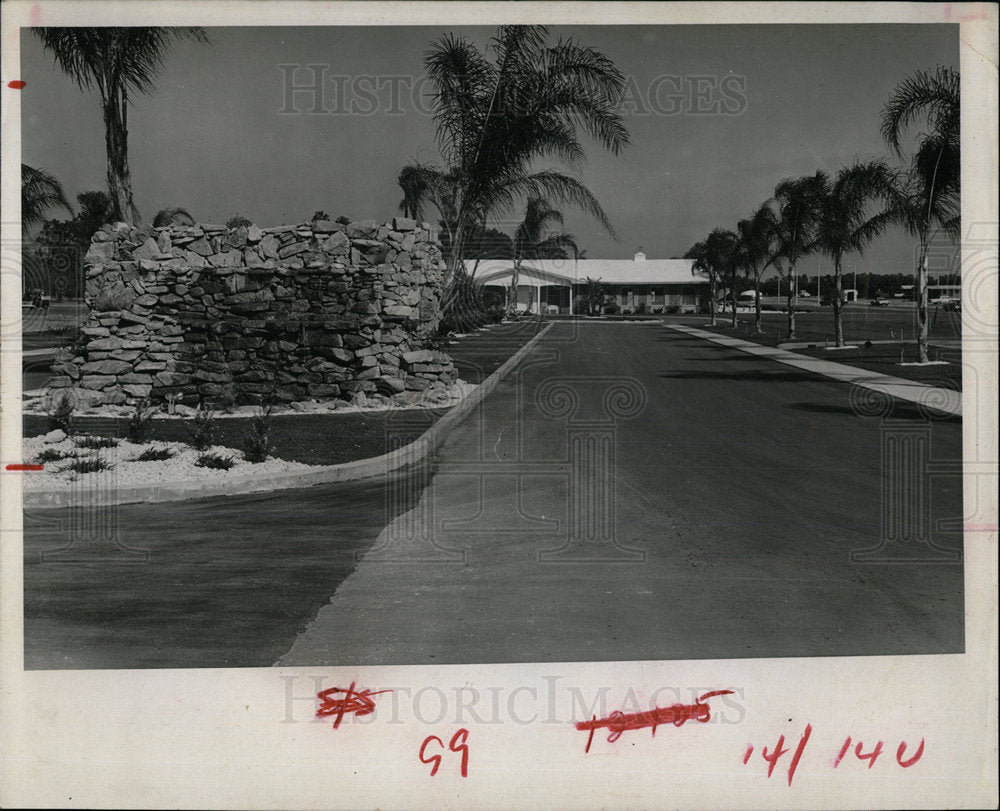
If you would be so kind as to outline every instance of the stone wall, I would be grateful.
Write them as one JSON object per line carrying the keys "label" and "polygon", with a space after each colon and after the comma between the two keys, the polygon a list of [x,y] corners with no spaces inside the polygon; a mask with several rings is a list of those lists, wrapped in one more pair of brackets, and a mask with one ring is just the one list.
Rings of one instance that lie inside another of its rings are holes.
{"label": "stone wall", "polygon": [[440,248],[427,228],[399,217],[381,226],[370,220],[341,225],[328,221],[271,228],[202,225],[134,228],[122,223],[104,226],[96,235],[85,259],[87,294],[92,311],[76,345],[58,354],[49,388],[70,389],[79,403],[133,403],[147,397],[158,402],[178,393],[186,404],[280,402],[353,397],[360,392],[405,403],[434,398],[457,379],[448,355],[424,348],[438,324],[443,270]]}

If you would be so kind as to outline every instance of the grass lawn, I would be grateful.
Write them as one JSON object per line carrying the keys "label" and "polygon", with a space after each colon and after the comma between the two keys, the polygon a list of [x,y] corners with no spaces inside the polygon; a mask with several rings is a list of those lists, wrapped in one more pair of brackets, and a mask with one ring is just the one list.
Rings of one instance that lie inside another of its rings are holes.
{"label": "grass lawn", "polygon": [[[792,351],[884,374],[960,390],[962,373],[960,342],[961,336],[961,313],[929,310],[930,355],[932,360],[949,361],[948,365],[918,366],[899,366],[899,351],[902,347],[905,362],[916,362],[916,311],[911,305],[897,305],[884,308],[874,308],[865,303],[846,305],[844,312],[844,333],[847,343],[859,346],[856,350],[826,351],[823,344],[833,343],[834,329],[832,308],[824,307],[796,313],[796,343],[817,343],[816,348],[802,347]],[[776,346],[787,342],[787,313],[763,312],[762,317],[762,334],[754,334],[754,314],[738,313],[738,326],[734,333],[731,325],[731,315],[719,316],[717,327],[709,327],[707,315],[666,317],[704,330],[737,337],[764,345]],[[866,339],[874,342],[871,348],[864,348]]]}
{"label": "grass lawn", "polygon": [[[448,408],[428,408],[322,414],[279,414],[272,417],[271,440],[274,444],[273,455],[281,459],[319,465],[334,464],[381,455],[417,438],[447,412]],[[468,382],[479,383],[496,369],[537,333],[543,324],[537,321],[525,321],[495,326],[449,343],[447,350],[453,358],[460,377]],[[123,437],[127,435],[127,418],[102,417],[81,415],[77,419],[77,431],[94,434]],[[240,449],[243,436],[250,426],[250,418],[228,417],[218,419],[216,443]],[[187,442],[190,436],[191,420],[159,419],[154,421],[151,438],[155,440]],[[48,417],[43,415],[25,415],[23,419],[24,436],[34,436],[50,430]]]}

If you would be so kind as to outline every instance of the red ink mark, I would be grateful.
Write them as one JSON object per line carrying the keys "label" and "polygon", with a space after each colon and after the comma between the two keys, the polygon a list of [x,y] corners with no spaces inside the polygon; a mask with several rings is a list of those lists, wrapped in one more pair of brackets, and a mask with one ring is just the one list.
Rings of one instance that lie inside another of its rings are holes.
{"label": "red ink mark", "polygon": [[[798,766],[811,735],[812,729],[811,724],[807,724],[791,758],[787,773],[787,783],[791,786]],[[769,753],[768,748],[764,747],[761,753],[762,758],[769,763],[767,777],[771,777],[780,758],[789,751],[785,744],[785,736],[781,735],[776,744],[773,751]],[[748,763],[754,750],[754,745],[749,743],[743,757],[744,766]]]}
{"label": "red ink mark", "polygon": [[428,744],[432,741],[436,741],[439,746],[443,747],[443,743],[439,737],[433,735],[426,738],[421,745],[418,755],[421,762],[425,764],[433,762],[430,776],[434,776],[437,772],[441,762],[441,756],[436,754],[432,756],[430,760],[425,759],[425,750]]}
{"label": "red ink mark", "polygon": [[768,779],[772,776],[773,771],[778,760],[784,754],[788,752],[787,748],[783,748],[785,739],[783,734],[779,738],[773,753],[769,755],[767,747],[763,747],[762,756],[769,764],[768,773]]}
{"label": "red ink mark", "polygon": [[883,748],[883,743],[880,739],[876,746],[870,753],[862,753],[863,742],[859,741],[855,748],[855,755],[860,760],[869,760],[868,769],[870,770],[881,753]]}
{"label": "red ink mark", "polygon": [[22,89],[26,86],[26,82],[22,80],[13,80],[8,82],[8,87],[12,89],[18,90]]}
{"label": "red ink mark", "polygon": [[797,747],[790,764],[788,774],[788,785],[791,786],[794,775],[811,733],[811,724],[807,724],[803,734]]}
{"label": "red ink mark", "polygon": [[[356,683],[352,681],[350,687],[346,690],[336,687],[325,690],[317,694],[317,698],[322,702],[316,713],[316,717],[326,717],[332,715],[337,715],[332,728],[338,728],[345,714],[350,713],[360,716],[371,714],[375,709],[375,704],[371,697],[392,691],[388,690],[377,691],[365,690],[358,692],[353,691]],[[339,693],[345,694],[343,699],[332,698]]]}
{"label": "red ink mark", "polygon": [[6,471],[41,471],[44,469],[44,465],[40,464],[17,464],[14,463],[6,465]]}
{"label": "red ink mark", "polygon": [[613,744],[626,731],[651,727],[653,736],[658,725],[671,724],[679,727],[689,720],[693,720],[704,723],[710,720],[710,710],[707,704],[702,703],[708,698],[721,695],[732,694],[732,690],[718,690],[701,695],[693,705],[674,704],[668,707],[654,709],[650,711],[627,714],[617,711],[605,718],[599,720],[594,717],[589,721],[579,722],[575,725],[577,730],[590,732],[584,753],[589,752],[595,729],[603,727],[609,729],[608,742]]}
{"label": "red ink mark", "polygon": [[[454,735],[449,744],[449,749],[453,752],[457,753],[461,750],[462,756],[460,771],[463,778],[468,777],[468,769],[469,749],[467,743],[469,731],[463,728]],[[456,745],[460,737],[461,739],[461,744]]]}
{"label": "red ink mark", "polygon": [[837,768],[848,750],[852,740],[850,735],[845,740],[845,741],[840,751],[835,759],[833,763],[833,768]]}
{"label": "red ink mark", "polygon": [[[469,748],[467,743],[470,732],[463,727],[455,733],[449,742],[448,749],[456,754],[461,753],[462,757],[460,767],[460,774],[465,779],[468,775]],[[433,734],[424,739],[418,753],[419,760],[425,764],[433,764],[430,775],[435,776],[440,766],[442,759],[441,755],[435,754],[427,758],[426,753],[427,746],[433,741],[443,749],[443,740]]]}
{"label": "red ink mark", "polygon": [[903,760],[902,758],[907,746],[906,742],[902,741],[897,749],[896,758],[899,765],[904,768],[908,768],[914,765],[922,756],[924,749],[924,739],[922,738],[915,755],[908,760]]}

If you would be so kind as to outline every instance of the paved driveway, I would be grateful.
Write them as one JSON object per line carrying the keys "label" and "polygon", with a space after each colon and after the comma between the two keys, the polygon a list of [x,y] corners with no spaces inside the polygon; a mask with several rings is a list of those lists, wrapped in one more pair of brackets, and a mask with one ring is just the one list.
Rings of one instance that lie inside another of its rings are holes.
{"label": "paved driveway", "polygon": [[[656,326],[556,324],[515,376],[505,381],[445,443],[429,468],[392,479],[240,497],[120,507],[116,535],[122,543],[150,552],[148,562],[107,561],[78,544],[84,562],[44,559],[40,555],[65,543],[71,528],[65,511],[32,511],[25,519],[26,664],[29,668],[296,665],[542,661],[888,654],[957,652],[963,650],[963,584],[961,564],[851,565],[850,551],[872,546],[880,536],[883,423],[853,414],[846,385]],[[930,423],[932,453],[936,460],[960,460],[960,421]],[[932,520],[961,516],[960,480],[945,477],[932,490]],[[926,430],[912,407],[892,416]],[[961,536],[936,531],[935,540],[958,546]]]}
{"label": "paved driveway", "polygon": [[[877,545],[882,525],[883,443],[892,431],[930,432],[930,451],[936,462],[961,459],[961,422],[955,419],[925,422],[913,406],[899,404],[887,420],[857,416],[849,403],[849,386],[655,326],[557,324],[519,376],[506,381],[486,400],[481,419],[468,421],[443,445],[417,511],[398,518],[280,661],[290,665],[605,660],[938,653],[963,651],[963,566],[937,563],[853,564],[850,553]],[[962,517],[960,479],[937,477],[932,485],[931,523]],[[885,551],[926,560],[927,545]],[[934,531],[934,542],[958,547],[960,534]],[[601,533],[607,509],[614,509],[614,538]],[[599,462],[613,445],[614,464]],[[613,508],[602,494],[614,487]]]}

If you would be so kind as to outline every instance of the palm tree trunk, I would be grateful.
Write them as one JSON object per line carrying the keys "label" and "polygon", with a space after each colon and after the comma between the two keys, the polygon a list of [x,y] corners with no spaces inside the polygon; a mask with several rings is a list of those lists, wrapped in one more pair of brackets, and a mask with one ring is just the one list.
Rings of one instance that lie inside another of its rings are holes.
{"label": "palm tree trunk", "polygon": [[734,331],[736,330],[738,325],[737,318],[736,298],[735,289],[735,281],[736,275],[734,270],[730,277],[730,295],[732,310],[732,315],[731,326]]}
{"label": "palm tree trunk", "polygon": [[709,274],[710,288],[710,298],[709,302],[710,314],[710,326],[716,326],[716,292],[717,282],[715,272]]}
{"label": "palm tree trunk", "polygon": [[929,362],[928,344],[928,309],[927,262],[928,242],[926,232],[920,234],[920,249],[917,278],[917,311],[918,329],[917,340],[918,362],[923,363]]}
{"label": "palm tree trunk", "polygon": [[112,94],[103,105],[106,141],[108,187],[112,202],[112,215],[116,220],[135,225],[140,224],[141,220],[133,201],[130,172],[128,163],[127,126],[127,98],[123,90]]}
{"label": "palm tree trunk", "polygon": [[508,299],[507,314],[508,318],[512,317],[516,314],[517,302],[517,292],[519,276],[519,268],[520,262],[515,259],[512,272],[511,285],[508,294]]}
{"label": "palm tree trunk", "polygon": [[761,325],[760,283],[760,274],[755,272],[754,277],[755,307],[755,333],[759,334],[762,332]]}
{"label": "palm tree trunk", "polygon": [[844,346],[844,341],[842,315],[842,288],[841,265],[840,257],[838,255],[834,261],[834,281],[835,287],[833,301],[833,307],[835,327],[835,338],[836,346],[840,347]]}
{"label": "palm tree trunk", "polygon": [[787,301],[788,323],[788,339],[795,339],[795,315],[793,302],[794,298],[794,289],[793,285],[794,273],[794,264],[792,264],[789,270],[787,281]]}

